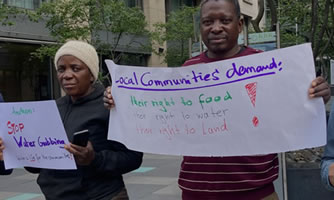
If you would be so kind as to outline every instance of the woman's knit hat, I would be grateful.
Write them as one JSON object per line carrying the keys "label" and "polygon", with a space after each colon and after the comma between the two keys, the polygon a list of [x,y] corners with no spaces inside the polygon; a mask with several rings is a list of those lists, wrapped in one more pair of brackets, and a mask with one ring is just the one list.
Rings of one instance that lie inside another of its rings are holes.
{"label": "woman's knit hat", "polygon": [[58,50],[55,56],[54,63],[57,70],[57,63],[60,57],[64,56],[65,55],[71,55],[77,58],[87,65],[94,78],[94,82],[96,81],[98,77],[99,67],[99,61],[97,53],[94,47],[91,45],[85,42],[81,41],[71,40],[62,45]]}

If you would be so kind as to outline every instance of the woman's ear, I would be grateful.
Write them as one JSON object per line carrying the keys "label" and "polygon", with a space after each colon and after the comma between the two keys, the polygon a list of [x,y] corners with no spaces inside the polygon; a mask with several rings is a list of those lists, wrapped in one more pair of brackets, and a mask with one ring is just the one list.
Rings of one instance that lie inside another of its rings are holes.
{"label": "woman's ear", "polygon": [[93,83],[94,81],[94,76],[91,74],[90,82]]}

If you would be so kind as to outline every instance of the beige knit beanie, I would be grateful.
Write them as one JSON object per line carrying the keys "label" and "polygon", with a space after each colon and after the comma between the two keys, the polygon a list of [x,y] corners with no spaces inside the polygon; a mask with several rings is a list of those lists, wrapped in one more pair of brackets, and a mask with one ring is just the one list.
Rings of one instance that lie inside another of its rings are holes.
{"label": "beige knit beanie", "polygon": [[74,56],[79,59],[88,66],[94,78],[94,82],[96,81],[98,77],[99,67],[99,61],[97,53],[94,47],[91,45],[85,42],[81,41],[71,40],[62,45],[58,50],[55,56],[54,63],[57,70],[57,63],[60,57],[66,55],[70,55]]}

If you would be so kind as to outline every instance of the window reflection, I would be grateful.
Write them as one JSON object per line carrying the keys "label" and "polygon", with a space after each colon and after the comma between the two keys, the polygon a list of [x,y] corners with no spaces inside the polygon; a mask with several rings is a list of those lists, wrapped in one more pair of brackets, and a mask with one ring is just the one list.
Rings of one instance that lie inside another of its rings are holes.
{"label": "window reflection", "polygon": [[46,2],[50,2],[53,0],[3,0],[2,2],[7,5],[21,8],[30,9],[36,9],[40,7],[41,3]]}
{"label": "window reflection", "polygon": [[143,4],[142,0],[123,0],[128,7],[138,7],[142,9],[143,8]]}
{"label": "window reflection", "polygon": [[165,1],[166,11],[166,15],[170,14],[170,13],[179,9],[183,6],[198,6],[200,4],[200,0],[167,0]]}
{"label": "window reflection", "polygon": [[54,82],[51,76],[53,70],[50,66],[50,59],[45,59],[42,61],[36,58],[31,57],[30,53],[35,51],[40,45],[23,44],[13,43],[8,43],[0,42],[0,91],[3,95],[6,101],[26,101],[43,100],[52,99],[53,95],[51,89],[53,88]]}

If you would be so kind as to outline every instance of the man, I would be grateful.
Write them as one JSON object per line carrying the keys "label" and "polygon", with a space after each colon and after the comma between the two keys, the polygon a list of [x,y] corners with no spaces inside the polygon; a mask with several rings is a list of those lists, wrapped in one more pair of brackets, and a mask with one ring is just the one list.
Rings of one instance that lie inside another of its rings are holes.
{"label": "man", "polygon": [[[184,157],[179,178],[179,185],[183,192],[182,196],[184,200],[197,199],[246,199],[250,200],[267,199],[278,199],[277,195],[274,191],[273,182],[278,176],[278,159],[276,153],[271,155],[232,157],[211,157],[207,158],[201,157]],[[203,41],[209,50],[196,57],[189,60],[184,64],[185,66],[200,63],[205,63],[259,53],[259,51],[246,47],[241,47],[237,44],[238,36],[242,29],[243,21],[240,17],[240,8],[237,0],[204,0],[201,4],[200,30]],[[319,77],[313,81],[309,93],[311,97],[316,97],[323,96],[326,103],[330,97],[329,87],[323,78]]]}
{"label": "man", "polygon": [[[277,200],[278,197],[274,189],[273,182],[278,176],[278,159],[277,154],[269,154],[271,155],[228,157],[184,157],[181,167],[179,178],[179,186],[182,190],[182,200],[188,200]],[[244,56],[257,53],[260,53],[260,51],[237,44],[239,34],[242,30],[243,20],[240,16],[240,7],[237,0],[205,0],[201,2],[200,19],[200,27],[202,39],[209,50],[185,62],[184,66],[202,63],[206,63]],[[317,77],[311,84],[309,91],[310,98],[319,97],[323,97],[325,102],[329,101],[330,93],[328,85],[322,77]],[[110,88],[107,88],[104,100],[106,107],[111,108],[114,104],[111,94]]]}
{"label": "man", "polygon": [[[274,190],[273,182],[278,176],[278,159],[277,154],[270,154],[272,155],[232,157],[184,157],[181,167],[179,178],[179,187],[183,190],[182,197],[184,200],[197,199],[224,199],[233,200],[252,199],[256,200],[265,199],[278,199],[277,195]],[[261,52],[247,47],[238,45],[238,35],[242,32],[243,20],[240,16],[240,8],[237,0],[206,0],[201,2],[200,19],[200,25],[201,35],[208,50],[200,55],[185,62],[184,66],[202,63],[206,63],[258,53]]]}
{"label": "man", "polygon": [[1,136],[0,139],[0,175],[8,175],[12,173],[12,169],[8,170],[6,170],[4,165],[3,158],[3,153],[4,147],[3,142]]}

